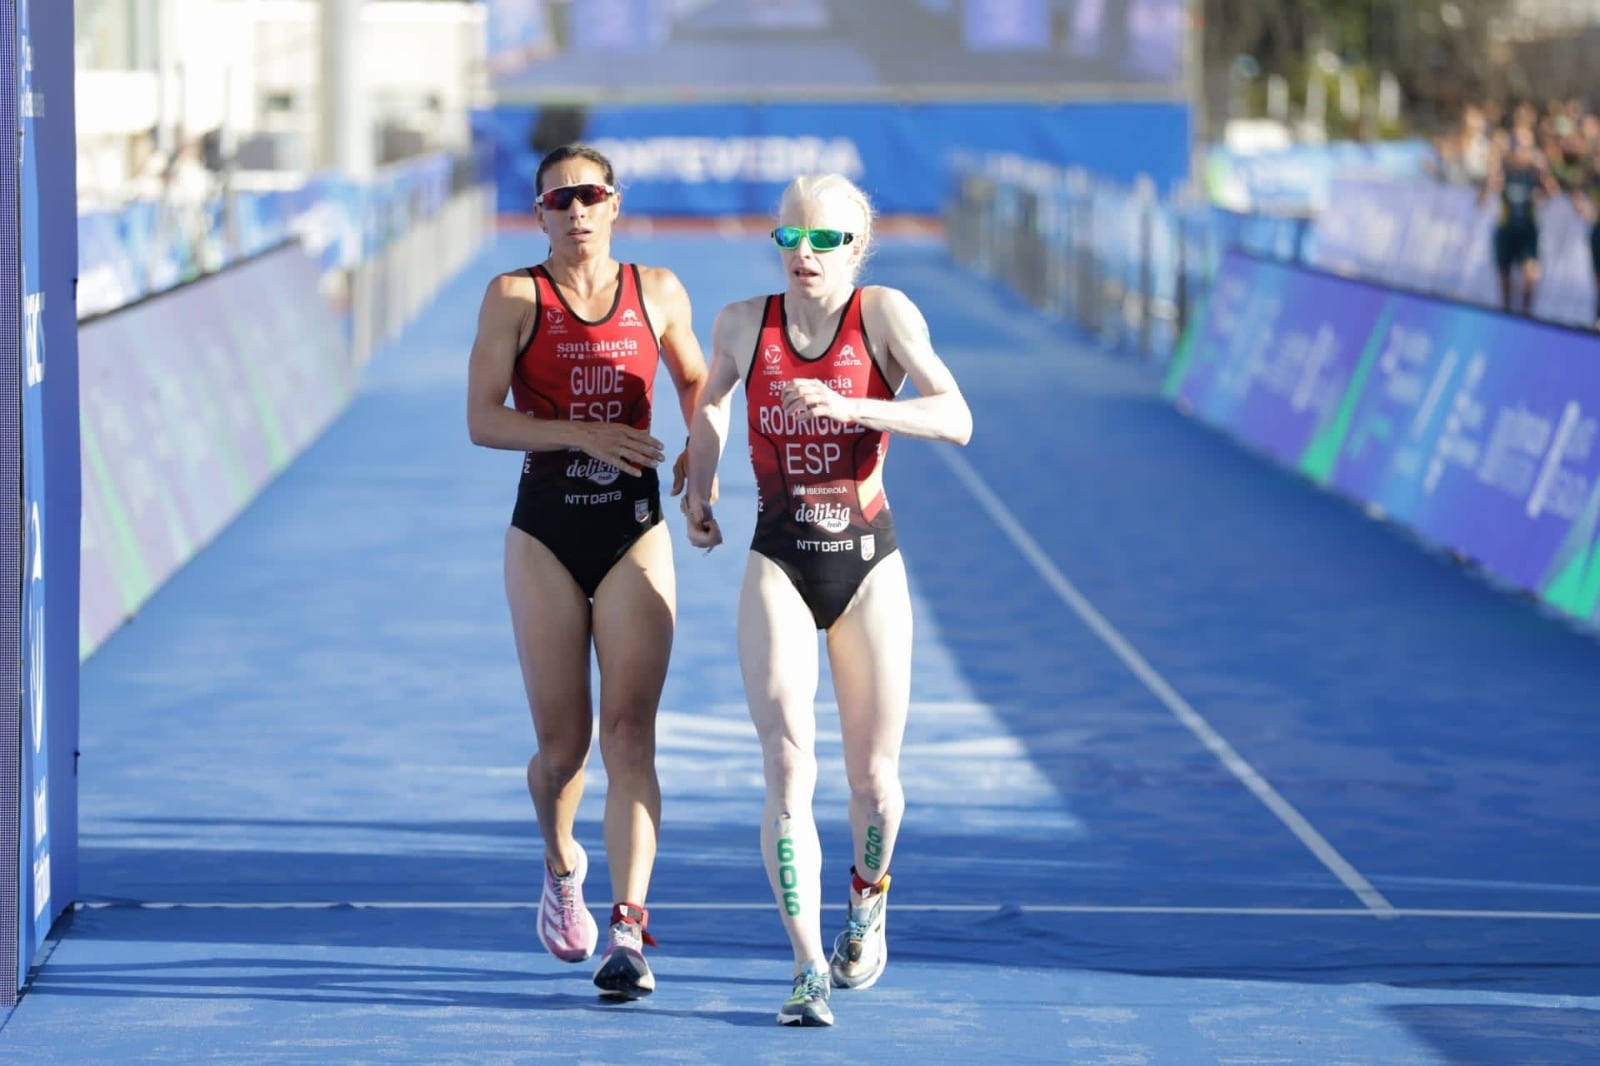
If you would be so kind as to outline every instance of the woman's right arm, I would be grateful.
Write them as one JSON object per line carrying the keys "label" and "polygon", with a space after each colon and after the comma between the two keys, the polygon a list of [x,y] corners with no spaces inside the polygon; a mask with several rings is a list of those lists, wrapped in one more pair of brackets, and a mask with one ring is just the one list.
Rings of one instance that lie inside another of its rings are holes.
{"label": "woman's right arm", "polygon": [[744,302],[728,305],[716,316],[712,331],[712,356],[705,383],[700,394],[700,403],[690,426],[688,483],[683,508],[688,521],[689,540],[696,546],[710,549],[722,540],[713,515],[710,502],[717,469],[725,444],[729,421],[732,395],[743,375],[738,352],[749,347],[745,320],[750,316]]}
{"label": "woman's right arm", "polygon": [[519,351],[520,334],[531,304],[523,284],[515,275],[499,275],[490,282],[480,307],[477,329],[469,360],[467,396],[467,421],[470,439],[482,447],[518,451],[554,451],[575,447],[594,457],[612,463],[630,475],[639,476],[643,467],[657,467],[664,455],[660,442],[644,431],[620,423],[588,422],[536,417],[516,410],[505,403]]}

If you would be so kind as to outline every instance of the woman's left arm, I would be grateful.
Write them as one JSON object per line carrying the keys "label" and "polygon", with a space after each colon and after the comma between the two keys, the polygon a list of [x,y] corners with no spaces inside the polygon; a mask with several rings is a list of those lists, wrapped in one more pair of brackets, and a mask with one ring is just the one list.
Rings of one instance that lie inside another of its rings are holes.
{"label": "woman's left arm", "polygon": [[881,338],[887,346],[891,366],[898,366],[916,387],[917,397],[886,400],[841,396],[819,380],[796,379],[786,392],[785,407],[793,413],[821,417],[914,438],[940,440],[965,446],[972,436],[971,412],[952,374],[934,350],[926,320],[914,303],[899,290],[875,285],[861,292],[863,321],[869,336]]}
{"label": "woman's left arm", "polygon": [[[707,377],[706,359],[693,329],[691,300],[684,286],[671,270],[664,268],[645,268],[642,272],[646,299],[661,315],[659,342],[664,363],[676,389],[685,426],[691,425],[700,403],[700,395]],[[688,454],[687,445],[673,465],[673,484],[669,493],[676,497],[683,489],[687,475]]]}

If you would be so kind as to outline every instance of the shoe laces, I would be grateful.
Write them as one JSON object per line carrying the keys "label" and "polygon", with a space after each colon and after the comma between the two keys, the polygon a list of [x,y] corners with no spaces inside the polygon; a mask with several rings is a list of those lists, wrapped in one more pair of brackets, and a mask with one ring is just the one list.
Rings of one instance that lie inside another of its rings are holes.
{"label": "shoe laces", "polygon": [[551,870],[550,876],[554,885],[557,905],[561,921],[565,925],[573,920],[579,908],[577,903],[579,888],[575,869],[565,874],[556,874]]}
{"label": "shoe laces", "polygon": [[641,931],[634,923],[624,922],[617,922],[610,927],[610,944],[612,949],[622,948],[637,951],[642,950],[642,938]]}
{"label": "shoe laces", "polygon": [[863,897],[861,904],[849,906],[846,926],[848,939],[853,940],[861,940],[865,939],[876,915],[879,902],[882,898],[882,892]]}
{"label": "shoe laces", "polygon": [[805,970],[795,977],[793,999],[806,1000],[821,998],[825,999],[829,990],[829,978],[823,970],[809,965]]}

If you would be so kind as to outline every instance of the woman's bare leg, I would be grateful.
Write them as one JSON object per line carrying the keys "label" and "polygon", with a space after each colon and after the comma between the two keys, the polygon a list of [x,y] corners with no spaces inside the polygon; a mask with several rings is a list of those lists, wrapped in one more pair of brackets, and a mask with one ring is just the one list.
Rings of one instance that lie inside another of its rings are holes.
{"label": "woman's bare leg", "polygon": [[845,764],[850,793],[849,810],[856,872],[866,882],[876,882],[887,873],[903,817],[905,803],[898,765],[909,708],[913,620],[903,559],[897,551],[873,568],[846,610],[827,632],[828,652],[840,717]]}
{"label": "woman's bare leg", "polygon": [[656,767],[656,721],[673,639],[675,608],[675,575],[668,527],[662,522],[643,535],[605,577],[596,593],[593,612],[594,638],[600,674],[600,747],[608,778],[605,807],[605,840],[614,901],[644,906],[656,855],[661,812],[661,797]]}
{"label": "woman's bare leg", "polygon": [[505,581],[517,651],[537,738],[537,751],[527,764],[527,784],[544,840],[546,864],[557,874],[569,873],[577,864],[578,854],[573,834],[574,819],[584,789],[584,771],[593,729],[589,679],[590,603],[566,569],[542,543],[515,528],[509,528],[505,544]]}
{"label": "woman's bare leg", "polygon": [[788,577],[770,560],[753,551],[749,557],[740,596],[738,630],[739,653],[749,711],[762,747],[766,791],[760,835],[763,860],[793,952],[797,972],[809,962],[825,959],[820,924],[821,847],[811,806],[818,772],[815,754],[815,703],[819,660],[817,630],[812,616]]}

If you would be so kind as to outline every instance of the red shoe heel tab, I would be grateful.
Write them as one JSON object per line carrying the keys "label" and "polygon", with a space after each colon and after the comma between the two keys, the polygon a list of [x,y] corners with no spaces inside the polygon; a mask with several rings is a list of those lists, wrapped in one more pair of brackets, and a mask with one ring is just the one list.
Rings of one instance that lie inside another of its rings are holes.
{"label": "red shoe heel tab", "polygon": [[624,902],[615,904],[612,909],[611,924],[625,922],[639,926],[642,943],[653,947],[658,946],[657,942],[649,932],[647,926],[649,913],[647,909],[634,904]]}

